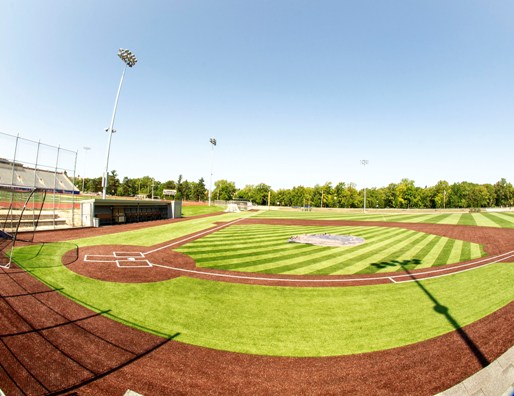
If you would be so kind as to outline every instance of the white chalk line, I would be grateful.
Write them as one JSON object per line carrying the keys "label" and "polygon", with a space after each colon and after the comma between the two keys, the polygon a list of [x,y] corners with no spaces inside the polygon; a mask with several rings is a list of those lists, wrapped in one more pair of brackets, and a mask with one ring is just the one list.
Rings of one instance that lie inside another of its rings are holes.
{"label": "white chalk line", "polygon": [[221,225],[190,236],[179,240],[164,246],[148,251],[147,251],[142,254],[150,254],[158,251],[164,249],[168,248],[175,245],[180,244],[186,241],[193,239],[195,239],[203,235],[207,234],[212,233],[218,230],[234,224],[247,218],[248,217],[243,217],[227,223]]}
{"label": "white chalk line", "polygon": [[[444,269],[424,272],[420,273],[406,274],[378,277],[372,277],[324,279],[287,278],[273,277],[261,277],[230,274],[217,273],[206,271],[185,269],[176,267],[152,263],[152,265],[181,272],[217,277],[263,281],[274,282],[291,282],[314,283],[333,283],[356,282],[363,282],[379,280],[388,280],[392,283],[396,284],[437,278],[457,274],[485,266],[503,261],[514,256],[514,250],[497,256],[491,257],[487,260],[482,260],[478,261],[481,265],[452,272],[448,272],[456,268],[467,267],[477,263],[469,263],[454,267],[448,267]],[[433,272],[442,272],[442,270],[449,273],[416,279],[416,276],[424,274],[430,274]],[[405,280],[396,280],[397,278],[410,278]],[[508,256],[500,258],[508,254]]]}
{"label": "white chalk line", "polygon": [[[437,278],[461,273],[492,264],[501,262],[514,257],[514,251],[510,251],[499,255],[468,263],[430,271],[418,272],[410,274],[404,274],[375,277],[343,278],[325,279],[288,278],[276,277],[260,277],[248,275],[240,275],[236,274],[211,272],[207,270],[194,270],[153,263],[140,256],[136,257],[123,256],[124,260],[120,260],[121,256],[116,256],[116,251],[111,255],[86,255],[84,262],[112,262],[116,263],[118,267],[131,268],[146,268],[154,266],[168,269],[179,272],[215,277],[248,280],[271,282],[288,282],[311,283],[339,283],[358,282],[379,281],[388,280],[392,283],[396,284]],[[119,265],[119,261],[145,262],[147,265],[140,266],[132,265],[125,266]],[[112,260],[94,260],[87,258],[90,256],[112,258]],[[426,277],[419,278],[420,275],[430,275]],[[438,275],[432,275],[435,273],[443,273]],[[138,255],[141,252],[133,252]],[[456,272],[455,269],[461,269]]]}
{"label": "white chalk line", "polygon": [[[133,261],[141,261],[149,263],[146,267],[157,267],[166,268],[175,271],[199,275],[235,279],[274,282],[327,283],[362,282],[388,280],[392,283],[396,284],[437,278],[457,274],[468,271],[488,265],[501,262],[514,257],[514,250],[491,257],[489,257],[463,264],[453,265],[448,267],[421,272],[417,272],[410,274],[404,274],[375,277],[343,278],[327,279],[288,278],[274,277],[263,277],[211,272],[207,270],[194,270],[152,263],[146,259],[146,255],[165,249],[219,230],[237,223],[247,218],[246,216],[187,237],[183,238],[161,247],[145,252],[114,252],[110,255],[86,255],[84,261],[91,262],[117,262],[122,258]],[[100,257],[112,258],[115,260],[98,260],[90,259],[89,257],[101,258]],[[423,278],[417,278],[423,275],[431,275]],[[141,267],[139,266],[123,266],[126,267]],[[438,275],[432,275],[435,273],[442,273]]]}

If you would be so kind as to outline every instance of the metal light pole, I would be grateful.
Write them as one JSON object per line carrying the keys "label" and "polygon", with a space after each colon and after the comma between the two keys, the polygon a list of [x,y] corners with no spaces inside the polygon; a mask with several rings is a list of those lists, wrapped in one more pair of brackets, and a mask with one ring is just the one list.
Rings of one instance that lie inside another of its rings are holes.
{"label": "metal light pole", "polygon": [[210,138],[210,142],[212,145],[211,164],[210,183],[209,193],[208,206],[211,206],[212,186],[213,170],[214,146],[216,146],[217,142],[215,138]]}
{"label": "metal light pole", "polygon": [[[364,213],[366,210],[366,199],[367,201],[366,192],[366,184],[364,187],[364,203],[363,207]],[[365,166],[368,165],[369,161],[367,160],[361,160],[361,165]]]}
{"label": "metal light pole", "polygon": [[85,187],[85,179],[86,167],[86,163],[87,151],[88,151],[92,148],[85,146],[83,147],[84,151],[84,168],[82,180],[82,193],[84,193]]}
{"label": "metal light pole", "polygon": [[118,101],[125,73],[127,67],[133,67],[137,63],[137,59],[129,50],[119,48],[118,55],[122,60],[125,64],[118,89],[116,97],[110,125],[106,130],[109,134],[105,170],[102,182],[103,186],[103,190],[102,197],[104,200],[106,197],[106,192],[108,184],[108,170],[110,151],[111,142],[113,133],[117,131],[113,129],[118,102]]}

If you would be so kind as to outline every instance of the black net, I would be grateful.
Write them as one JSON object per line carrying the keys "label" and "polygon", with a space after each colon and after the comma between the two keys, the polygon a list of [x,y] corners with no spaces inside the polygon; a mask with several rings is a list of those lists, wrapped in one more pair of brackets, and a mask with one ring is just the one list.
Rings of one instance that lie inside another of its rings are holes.
{"label": "black net", "polygon": [[9,268],[12,261],[12,253],[17,240],[22,240],[17,237],[19,232],[23,232],[23,242],[32,242],[40,220],[46,197],[46,191],[35,189],[21,189],[16,187],[6,186],[0,186],[0,266],[4,268]]}

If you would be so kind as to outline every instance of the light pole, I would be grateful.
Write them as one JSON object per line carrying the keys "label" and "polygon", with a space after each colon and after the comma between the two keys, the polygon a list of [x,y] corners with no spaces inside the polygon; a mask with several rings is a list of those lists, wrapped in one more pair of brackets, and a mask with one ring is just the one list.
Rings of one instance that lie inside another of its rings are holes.
{"label": "light pole", "polygon": [[85,146],[83,147],[84,151],[84,168],[82,180],[82,193],[84,193],[85,187],[85,179],[86,167],[86,163],[87,151],[88,151],[92,148]]}
{"label": "light pole", "polygon": [[133,67],[137,63],[137,59],[129,50],[119,48],[118,55],[122,60],[125,64],[122,74],[116,97],[110,125],[106,130],[109,134],[105,170],[102,181],[103,187],[102,199],[106,199],[106,192],[108,184],[108,170],[110,150],[112,135],[116,131],[113,129],[115,118],[118,102],[119,97],[125,73],[127,67]]}
{"label": "light pole", "polygon": [[[363,207],[364,213],[366,210],[366,199],[367,201],[366,192],[366,184],[364,187],[364,202]],[[367,160],[361,160],[361,166],[362,164],[365,168],[367,164],[368,166],[369,161]]]}
{"label": "light pole", "polygon": [[211,163],[210,182],[209,195],[208,206],[211,206],[212,186],[213,170],[214,146],[216,146],[217,142],[215,138],[210,138],[210,142],[212,146]]}

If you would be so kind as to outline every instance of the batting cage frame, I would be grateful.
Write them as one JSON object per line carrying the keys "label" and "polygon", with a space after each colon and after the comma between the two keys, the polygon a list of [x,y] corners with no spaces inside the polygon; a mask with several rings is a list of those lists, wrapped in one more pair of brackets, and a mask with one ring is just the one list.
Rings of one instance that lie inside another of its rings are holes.
{"label": "batting cage frame", "polygon": [[[46,191],[35,188],[29,189],[22,189],[16,186],[4,185],[0,185],[0,198],[5,199],[9,195],[9,205],[7,209],[0,209],[0,268],[10,268],[15,245],[17,241],[26,242],[32,242],[34,238],[39,222],[46,198]],[[24,238],[19,238],[18,235],[22,229]]]}

